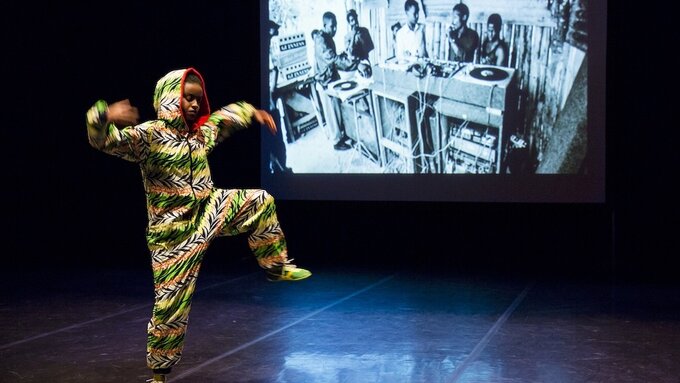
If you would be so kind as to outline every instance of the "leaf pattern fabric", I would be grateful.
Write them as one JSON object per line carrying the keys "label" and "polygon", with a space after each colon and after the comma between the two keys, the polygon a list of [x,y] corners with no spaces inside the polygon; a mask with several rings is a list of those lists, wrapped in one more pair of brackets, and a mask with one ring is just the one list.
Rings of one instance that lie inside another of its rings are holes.
{"label": "leaf pattern fabric", "polygon": [[139,164],[144,184],[148,221],[146,239],[151,258],[154,282],[155,300],[152,315],[147,327],[147,365],[153,369],[169,368],[176,364],[181,358],[193,293],[203,257],[212,240],[219,236],[227,236],[248,233],[248,244],[260,267],[267,268],[288,263],[286,241],[277,218],[274,199],[267,191],[256,189],[222,189],[214,187],[207,157],[217,144],[234,133],[250,125],[255,108],[246,102],[234,103],[210,113],[204,86],[204,95],[197,126],[188,127],[182,114],[181,99],[184,80],[189,73],[200,75],[193,67],[169,72],[158,81],[154,94],[154,106],[158,118],[135,126],[119,127],[107,121],[107,103],[100,99],[86,114],[89,143],[97,150]]}

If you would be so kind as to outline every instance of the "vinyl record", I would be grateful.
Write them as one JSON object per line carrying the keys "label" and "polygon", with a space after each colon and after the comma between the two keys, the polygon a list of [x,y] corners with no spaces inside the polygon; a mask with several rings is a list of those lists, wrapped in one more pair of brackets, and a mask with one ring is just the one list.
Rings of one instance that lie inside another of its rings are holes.
{"label": "vinyl record", "polygon": [[509,75],[507,72],[501,69],[492,67],[478,67],[473,69],[469,72],[470,76],[477,79],[489,81],[499,81],[507,78]]}
{"label": "vinyl record", "polygon": [[345,81],[334,85],[333,88],[334,90],[343,91],[351,90],[357,87],[357,82],[353,81]]}

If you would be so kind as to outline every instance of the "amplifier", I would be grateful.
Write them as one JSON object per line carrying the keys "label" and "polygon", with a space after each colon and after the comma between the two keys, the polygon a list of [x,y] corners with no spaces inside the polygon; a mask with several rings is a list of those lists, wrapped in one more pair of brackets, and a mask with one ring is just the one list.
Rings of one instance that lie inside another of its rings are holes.
{"label": "amplifier", "polygon": [[279,87],[286,85],[291,82],[293,82],[301,80],[308,76],[311,70],[311,66],[306,62],[290,66],[281,68],[280,73],[281,77],[279,83],[278,82]]}
{"label": "amplifier", "polygon": [[311,66],[308,61],[307,48],[307,43],[304,33],[295,33],[281,36],[273,42],[273,48],[272,55],[279,68],[280,77],[278,82],[279,87],[304,79],[311,73]]}

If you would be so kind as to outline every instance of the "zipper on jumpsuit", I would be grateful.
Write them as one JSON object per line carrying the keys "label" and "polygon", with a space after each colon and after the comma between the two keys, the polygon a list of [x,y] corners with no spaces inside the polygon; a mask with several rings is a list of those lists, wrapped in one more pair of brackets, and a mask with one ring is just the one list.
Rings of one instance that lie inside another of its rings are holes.
{"label": "zipper on jumpsuit", "polygon": [[189,157],[190,171],[189,175],[190,179],[189,178],[189,183],[192,193],[194,200],[196,200],[196,196],[195,191],[193,185],[193,163],[192,152],[192,148],[190,144],[189,137],[190,136],[186,135],[185,138],[189,151]]}

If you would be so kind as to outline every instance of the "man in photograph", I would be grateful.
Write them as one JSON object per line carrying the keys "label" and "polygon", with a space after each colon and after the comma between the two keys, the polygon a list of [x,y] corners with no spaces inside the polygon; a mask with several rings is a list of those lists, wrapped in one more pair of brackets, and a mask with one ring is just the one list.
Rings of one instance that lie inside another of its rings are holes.
{"label": "man in photograph", "polygon": [[345,37],[345,46],[346,51],[350,56],[358,58],[360,60],[369,60],[369,54],[375,47],[368,29],[359,25],[357,12],[353,9],[350,9],[347,14],[347,21],[349,26],[349,30]]}
{"label": "man in photograph", "polygon": [[459,3],[453,6],[451,24],[448,30],[447,38],[449,47],[448,60],[459,62],[474,62],[475,52],[479,45],[479,36],[477,32],[466,25],[469,18],[469,8],[464,3]]}
{"label": "man in photograph", "polygon": [[428,57],[426,46],[425,33],[425,24],[418,23],[420,8],[416,0],[406,0],[404,7],[407,19],[406,25],[402,26],[396,33],[396,57],[398,61],[411,61],[420,58],[424,58]]}
{"label": "man in photograph", "polygon": [[315,86],[319,94],[330,138],[334,140],[334,150],[347,150],[351,148],[348,142],[350,138],[346,135],[341,113],[341,102],[338,98],[331,96],[327,93],[328,85],[332,82],[340,79],[339,70],[349,71],[356,70],[359,63],[358,59],[350,59],[345,53],[338,56],[333,38],[337,31],[337,18],[332,12],[325,12],[322,17],[323,23],[323,28],[314,34],[315,66]]}

